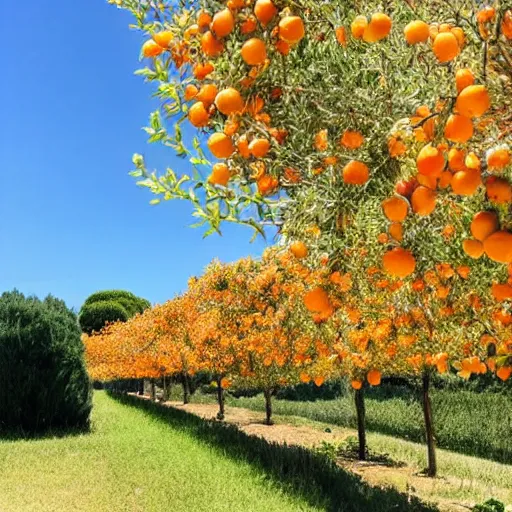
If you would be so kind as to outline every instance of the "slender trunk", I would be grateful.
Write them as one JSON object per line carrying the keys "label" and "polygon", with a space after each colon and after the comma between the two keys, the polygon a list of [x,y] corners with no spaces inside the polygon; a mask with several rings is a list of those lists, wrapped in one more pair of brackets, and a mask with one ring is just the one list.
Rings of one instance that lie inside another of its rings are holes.
{"label": "slender trunk", "polygon": [[355,391],[355,402],[357,417],[358,440],[359,444],[358,455],[359,460],[363,461],[366,460],[367,451],[366,440],[365,410],[364,389],[363,387]]}
{"label": "slender trunk", "polygon": [[168,390],[168,382],[165,376],[164,375],[162,381],[163,387],[162,398],[162,402],[164,402],[168,401],[169,397]]}
{"label": "slender trunk", "polygon": [[225,417],[225,401],[224,390],[221,385],[222,378],[218,376],[217,381],[217,398],[219,406],[219,410],[217,414],[217,419],[222,421]]}
{"label": "slender trunk", "polygon": [[270,389],[264,389],[265,405],[266,415],[265,424],[268,425],[273,425],[272,416],[272,390]]}
{"label": "slender trunk", "polygon": [[150,383],[151,387],[150,397],[153,402],[156,400],[156,388],[154,379],[151,379]]}
{"label": "slender trunk", "polygon": [[430,374],[426,372],[423,376],[423,388],[422,396],[426,435],[428,454],[428,462],[427,475],[430,477],[435,477],[437,473],[435,438],[434,432],[432,408],[429,392],[430,388]]}
{"label": "slender trunk", "polygon": [[138,395],[143,396],[144,394],[144,379],[139,379],[138,382]]}
{"label": "slender trunk", "polygon": [[183,395],[183,402],[185,405],[189,403],[190,399],[190,390],[188,377],[189,376],[185,373],[182,374]]}

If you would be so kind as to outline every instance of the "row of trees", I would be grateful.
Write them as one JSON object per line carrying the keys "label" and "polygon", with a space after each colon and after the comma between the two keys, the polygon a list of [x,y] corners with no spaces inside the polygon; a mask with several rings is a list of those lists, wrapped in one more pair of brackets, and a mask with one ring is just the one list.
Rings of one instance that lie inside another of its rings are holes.
{"label": "row of trees", "polygon": [[[120,0],[115,3],[133,12],[136,26],[148,36],[141,51],[147,66],[137,72],[154,84],[162,105],[150,116],[149,141],[162,143],[190,161],[192,176],[169,169],[163,174],[149,172],[141,155],[135,155],[133,176],[158,197],[153,202],[177,198],[189,200],[207,235],[220,230],[224,221],[245,224],[264,236],[267,224],[273,225],[309,268],[325,268],[330,280],[305,292],[324,343],[332,347],[338,339],[341,358],[357,389],[365,378],[377,384],[382,369],[391,374],[419,374],[423,376],[426,427],[432,424],[428,395],[431,368],[444,372],[453,360],[462,377],[495,368],[501,379],[510,377],[510,315],[512,246],[511,218],[512,6],[510,0],[483,2],[476,0],[387,1],[384,8],[376,0],[318,2],[307,0],[194,1],[176,6],[142,0]],[[429,474],[436,473],[432,429],[427,428],[430,451]],[[197,135],[189,145],[181,130],[197,128]],[[363,400],[358,400],[361,418]],[[377,371],[365,374],[374,365]]]}

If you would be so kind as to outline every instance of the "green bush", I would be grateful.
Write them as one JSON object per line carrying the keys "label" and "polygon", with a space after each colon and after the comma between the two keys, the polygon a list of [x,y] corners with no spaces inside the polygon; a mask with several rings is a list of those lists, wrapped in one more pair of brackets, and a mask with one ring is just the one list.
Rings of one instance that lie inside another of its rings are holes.
{"label": "green bush", "polygon": [[477,505],[473,508],[473,512],[505,512],[505,507],[503,503],[499,501],[494,499],[490,499],[484,503]]}
{"label": "green bush", "polygon": [[85,305],[82,307],[79,318],[80,326],[83,332],[89,334],[100,331],[107,323],[118,321],[127,321],[130,316],[124,307],[118,303],[113,301],[99,301],[91,304]]}
{"label": "green bush", "polygon": [[0,295],[0,431],[21,430],[25,432],[39,432],[55,428],[82,428],[88,425],[91,403],[91,392],[83,356],[83,346],[76,316],[63,302],[50,296],[42,301],[15,291]]}

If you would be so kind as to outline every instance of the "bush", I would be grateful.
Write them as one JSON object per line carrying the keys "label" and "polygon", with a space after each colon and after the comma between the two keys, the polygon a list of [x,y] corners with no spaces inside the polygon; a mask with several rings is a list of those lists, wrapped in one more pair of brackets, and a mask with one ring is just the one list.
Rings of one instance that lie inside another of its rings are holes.
{"label": "bush", "polygon": [[88,425],[91,406],[91,392],[83,356],[83,346],[76,316],[61,300],[50,297],[42,301],[15,291],[2,294],[0,301],[0,431],[19,429],[25,432],[39,432],[54,428],[82,428]]}
{"label": "bush", "polygon": [[117,302],[104,300],[85,305],[82,307],[79,318],[80,326],[83,332],[90,334],[93,332],[98,332],[108,323],[118,321],[126,321],[129,319],[129,315],[125,308]]}

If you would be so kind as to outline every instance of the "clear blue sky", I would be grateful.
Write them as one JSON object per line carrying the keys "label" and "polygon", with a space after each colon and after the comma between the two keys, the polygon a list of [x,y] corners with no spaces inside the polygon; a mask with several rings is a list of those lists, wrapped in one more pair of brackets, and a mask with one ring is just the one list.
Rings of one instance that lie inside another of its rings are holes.
{"label": "clear blue sky", "polygon": [[239,227],[226,227],[223,237],[215,235],[203,240],[201,231],[188,227],[193,221],[188,203],[174,201],[156,206],[149,206],[150,193],[137,187],[129,175],[132,153],[144,153],[149,167],[160,169],[183,165],[168,149],[147,145],[143,127],[154,104],[150,100],[151,88],[133,73],[137,66],[142,35],[129,29],[130,15],[109,5],[103,0],[72,1],[68,0],[26,0],[1,4],[0,38],[3,51],[0,84],[0,172],[2,176],[0,191],[0,291],[16,288],[25,293],[43,296],[51,292],[77,309],[89,294],[100,289],[127,289],[154,302],[161,302],[184,290],[189,276],[196,275],[215,257],[227,262],[249,254],[258,255],[264,246],[263,240],[250,244],[251,230]]}

